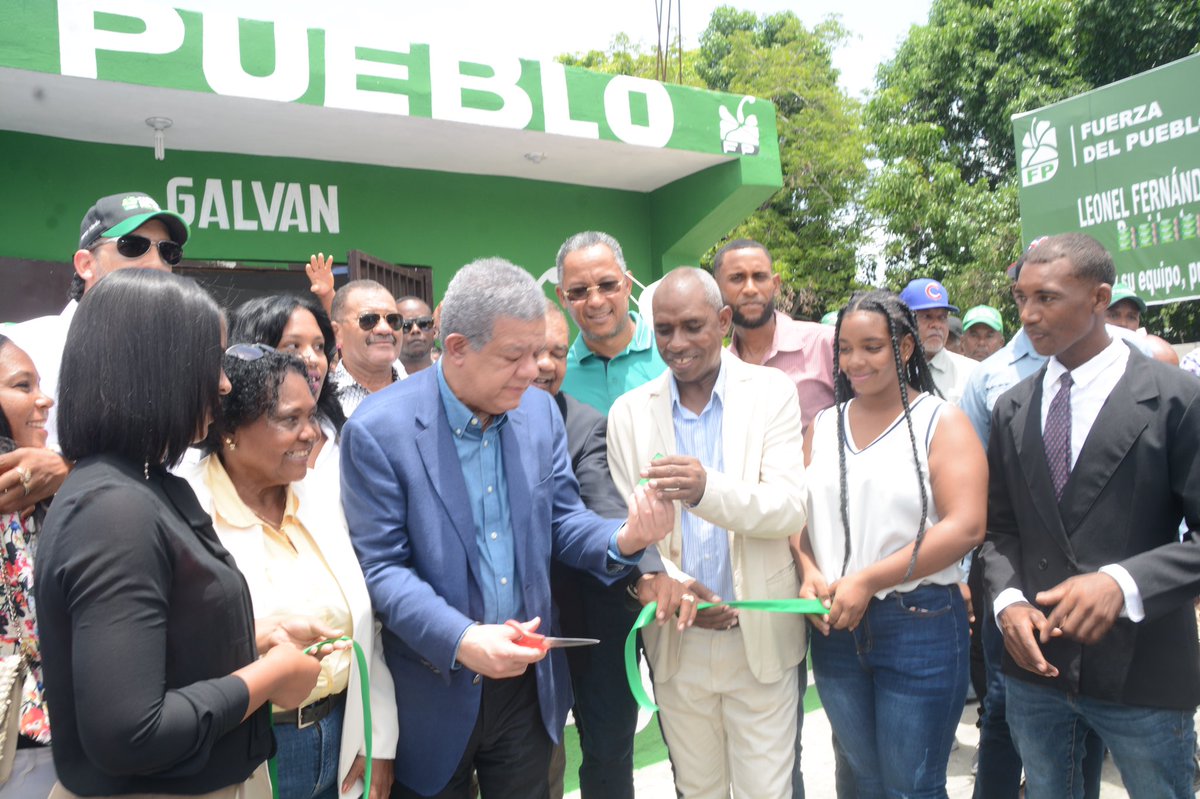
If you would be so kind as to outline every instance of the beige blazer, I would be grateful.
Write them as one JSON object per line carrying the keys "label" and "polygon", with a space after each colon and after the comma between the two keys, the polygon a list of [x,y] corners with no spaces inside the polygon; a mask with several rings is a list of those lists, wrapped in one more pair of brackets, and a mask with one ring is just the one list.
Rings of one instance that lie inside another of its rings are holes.
{"label": "beige blazer", "polygon": [[[690,512],[729,531],[729,544],[736,599],[777,599],[798,597],[799,579],[786,537],[799,533],[806,523],[807,490],[804,477],[801,413],[794,384],[778,369],[746,364],[724,350],[721,359],[726,370],[722,428],[724,473],[708,470],[704,497]],[[676,454],[669,383],[671,372],[618,398],[608,417],[608,461],[614,481],[623,495],[629,495],[640,478],[640,471],[657,453]],[[764,683],[775,682],[803,660],[806,647],[805,619],[798,615],[746,611],[739,616],[748,662],[755,678]],[[645,628],[642,638],[657,680],[670,679],[679,667],[681,635],[672,624]],[[691,579],[682,572],[681,514],[677,513],[674,531],[658,545],[666,570],[678,579]]]}
{"label": "beige blazer", "polygon": [[[298,499],[298,518],[309,532],[343,591],[353,620],[352,638],[362,647],[368,664],[371,701],[373,758],[393,760],[398,740],[398,725],[393,680],[385,662],[380,639],[362,571],[351,543],[340,500],[340,484],[329,477],[337,475],[335,462],[333,473],[310,469],[305,479],[292,485]],[[266,556],[264,535],[260,526],[258,535],[232,534],[214,516],[212,494],[203,477],[207,466],[206,459],[197,464],[181,468],[180,473],[191,485],[201,505],[214,519],[214,529],[246,578],[255,607],[270,604],[262,597],[269,589],[264,580]],[[352,658],[339,756],[338,785],[344,780],[356,756],[363,753],[363,713],[357,660]],[[364,790],[359,779],[346,796],[357,796]],[[324,448],[335,446],[330,440]]]}

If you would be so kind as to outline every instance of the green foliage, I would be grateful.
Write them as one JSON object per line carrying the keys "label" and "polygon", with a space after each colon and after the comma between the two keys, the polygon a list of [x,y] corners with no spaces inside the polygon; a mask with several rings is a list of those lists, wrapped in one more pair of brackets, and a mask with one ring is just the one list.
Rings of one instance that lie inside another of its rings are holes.
{"label": "green foliage", "polygon": [[[866,194],[865,209],[879,229],[888,283],[895,289],[913,277],[928,276],[944,280],[955,304],[965,308],[983,302],[999,307],[1015,320],[1003,269],[1019,255],[1021,244],[1011,117],[1185,56],[1200,42],[1200,5],[1162,0],[934,0],[927,25],[914,27],[893,60],[879,67],[876,91],[864,114],[874,156],[880,161]],[[1196,312],[1162,311],[1181,331]]]}
{"label": "green foliage", "polygon": [[[566,54],[558,57],[558,61],[568,66],[574,66],[609,74],[617,74],[657,80],[657,60],[655,52],[645,50],[638,44],[633,42],[627,34],[621,33],[616,35],[607,51],[592,50],[584,54]],[[679,51],[675,47],[668,51],[669,82],[701,88],[705,88],[707,84],[697,75],[697,64],[699,56],[698,51],[683,51],[683,79],[679,82]]]}
{"label": "green foliage", "polygon": [[868,173],[865,163],[866,139],[861,123],[861,107],[837,86],[838,73],[831,64],[831,53],[847,34],[836,20],[827,20],[809,31],[791,11],[760,17],[725,6],[716,9],[702,38],[696,70],[712,89],[770,99],[775,104],[784,187],[744,223],[729,233],[728,238],[752,237],[769,248],[792,297],[790,312],[808,318],[819,318],[828,308],[844,301],[857,286],[858,250],[863,241],[863,225],[857,210]]}

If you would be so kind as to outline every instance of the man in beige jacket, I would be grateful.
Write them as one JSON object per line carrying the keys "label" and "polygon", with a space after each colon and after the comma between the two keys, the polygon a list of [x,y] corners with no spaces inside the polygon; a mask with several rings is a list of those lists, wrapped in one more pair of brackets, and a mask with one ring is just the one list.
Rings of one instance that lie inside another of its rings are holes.
{"label": "man in beige jacket", "polygon": [[[669,273],[652,300],[656,345],[670,372],[618,398],[610,413],[608,425],[609,464],[616,486],[627,496],[641,479],[682,504],[672,533],[658,545],[666,572],[643,578],[643,599],[672,596],[666,614],[682,601],[681,619],[645,629],[645,648],[653,670],[656,696],[680,794],[687,799],[734,796],[761,799],[791,796],[798,697],[797,668],[805,654],[805,628],[802,616],[738,611],[719,604],[722,599],[777,599],[797,597],[799,584],[786,537],[802,529],[806,520],[801,415],[794,385],[778,370],[746,364],[722,350],[722,337],[732,317],[711,275],[687,266]],[[695,614],[697,601],[716,601],[718,606]]]}

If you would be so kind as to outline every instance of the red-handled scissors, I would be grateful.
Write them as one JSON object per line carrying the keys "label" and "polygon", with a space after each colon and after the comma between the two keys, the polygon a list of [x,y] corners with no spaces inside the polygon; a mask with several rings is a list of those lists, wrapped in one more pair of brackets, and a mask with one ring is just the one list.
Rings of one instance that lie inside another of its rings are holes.
{"label": "red-handled scissors", "polygon": [[576,638],[550,637],[524,629],[518,621],[510,619],[505,624],[517,631],[519,635],[512,641],[517,645],[528,648],[538,649],[544,651],[555,648],[585,646],[598,644],[600,639],[588,638]]}

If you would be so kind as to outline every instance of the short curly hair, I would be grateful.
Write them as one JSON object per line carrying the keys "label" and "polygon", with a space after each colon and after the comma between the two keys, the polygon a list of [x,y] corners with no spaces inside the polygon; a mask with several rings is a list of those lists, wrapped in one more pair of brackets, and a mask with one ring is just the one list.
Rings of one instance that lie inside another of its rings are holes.
{"label": "short curly hair", "polygon": [[274,409],[278,403],[281,384],[291,371],[307,380],[307,369],[302,359],[265,348],[262,357],[249,361],[227,353],[224,357],[223,367],[231,385],[231,391],[221,398],[219,415],[210,428],[206,449],[210,452],[219,451],[222,439],[232,434],[245,425],[252,423]]}

